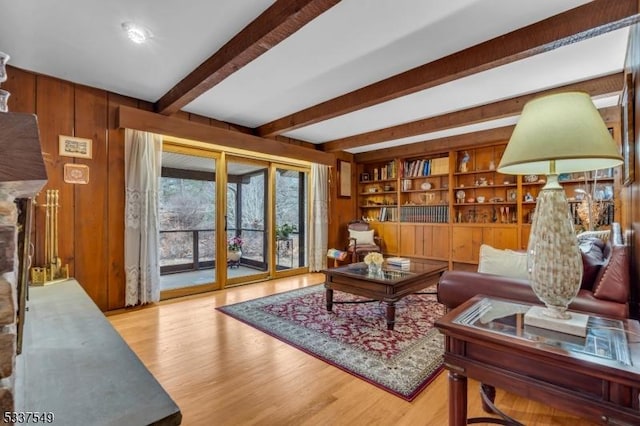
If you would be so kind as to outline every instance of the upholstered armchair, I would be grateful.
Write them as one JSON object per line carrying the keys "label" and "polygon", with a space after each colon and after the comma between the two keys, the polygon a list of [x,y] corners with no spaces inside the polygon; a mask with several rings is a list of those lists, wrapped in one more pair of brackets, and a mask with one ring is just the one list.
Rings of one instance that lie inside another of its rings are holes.
{"label": "upholstered armchair", "polygon": [[349,240],[346,251],[350,253],[352,262],[358,262],[367,254],[371,252],[381,252],[382,244],[381,238],[375,235],[375,230],[371,229],[369,223],[360,221],[349,222],[348,228],[349,236]]}

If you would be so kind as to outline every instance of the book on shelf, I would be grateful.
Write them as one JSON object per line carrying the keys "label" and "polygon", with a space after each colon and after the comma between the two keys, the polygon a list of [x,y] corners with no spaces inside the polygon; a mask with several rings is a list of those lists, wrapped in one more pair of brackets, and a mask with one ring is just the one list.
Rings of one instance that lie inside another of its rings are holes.
{"label": "book on shelf", "polygon": [[449,174],[449,157],[442,157],[440,158],[436,158],[431,160],[431,174]]}
{"label": "book on shelf", "polygon": [[382,222],[387,221],[397,221],[397,207],[382,207],[380,210],[378,217],[378,221]]}
{"label": "book on shelf", "polygon": [[442,157],[440,158],[413,160],[407,160],[402,163],[402,177],[420,177],[429,176],[435,174],[439,175],[442,174],[447,174],[449,171],[449,157]]}

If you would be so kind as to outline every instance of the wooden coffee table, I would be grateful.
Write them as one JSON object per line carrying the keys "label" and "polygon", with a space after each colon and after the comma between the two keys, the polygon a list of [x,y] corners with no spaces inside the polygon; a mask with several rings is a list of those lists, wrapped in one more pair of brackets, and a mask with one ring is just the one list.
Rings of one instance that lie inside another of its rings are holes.
{"label": "wooden coffee table", "polygon": [[[640,425],[640,349],[638,343],[640,324],[634,320],[619,320],[589,316],[587,338],[581,338],[525,325],[523,318],[530,304],[483,296],[476,296],[450,312],[436,322],[436,327],[445,334],[445,365],[449,372],[449,424],[453,426],[482,422],[516,425],[520,424],[497,409],[494,404],[495,388],[503,389],[602,424],[629,425]],[[482,382],[484,409],[501,417],[467,419],[467,377]]]}
{"label": "wooden coffee table", "polygon": [[448,269],[448,263],[443,261],[426,261],[412,261],[408,270],[384,266],[381,274],[375,276],[369,273],[364,263],[358,263],[325,270],[326,306],[328,311],[332,311],[333,305],[333,292],[336,290],[368,298],[373,300],[386,302],[385,316],[388,330],[393,330],[395,321],[395,303],[407,295],[437,284],[442,273]]}

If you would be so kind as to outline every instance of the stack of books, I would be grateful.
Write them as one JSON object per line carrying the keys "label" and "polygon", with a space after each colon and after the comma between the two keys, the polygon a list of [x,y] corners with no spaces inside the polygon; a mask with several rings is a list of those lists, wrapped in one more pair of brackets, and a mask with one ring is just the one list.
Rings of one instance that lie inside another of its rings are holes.
{"label": "stack of books", "polygon": [[406,258],[398,257],[391,257],[386,259],[387,264],[392,267],[404,269],[410,269],[410,259]]}

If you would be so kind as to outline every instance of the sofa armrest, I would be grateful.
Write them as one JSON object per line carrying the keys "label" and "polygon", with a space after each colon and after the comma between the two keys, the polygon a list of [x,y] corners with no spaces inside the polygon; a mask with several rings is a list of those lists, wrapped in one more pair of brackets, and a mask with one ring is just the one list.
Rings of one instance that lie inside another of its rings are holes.
{"label": "sofa armrest", "polygon": [[528,280],[497,275],[466,271],[447,271],[440,278],[437,291],[438,297],[438,301],[446,306],[447,308],[452,309],[478,294],[509,299],[531,303],[541,303],[529,284]]}
{"label": "sofa armrest", "polygon": [[[542,304],[531,288],[528,280],[475,272],[463,271],[447,271],[441,277],[437,288],[438,301],[443,304],[449,309],[453,309],[477,294],[508,299],[533,304]],[[578,295],[570,305],[569,309],[578,311],[587,312],[602,316],[618,318],[628,318],[629,313],[628,304],[605,300],[596,298],[591,291],[581,289]]]}

